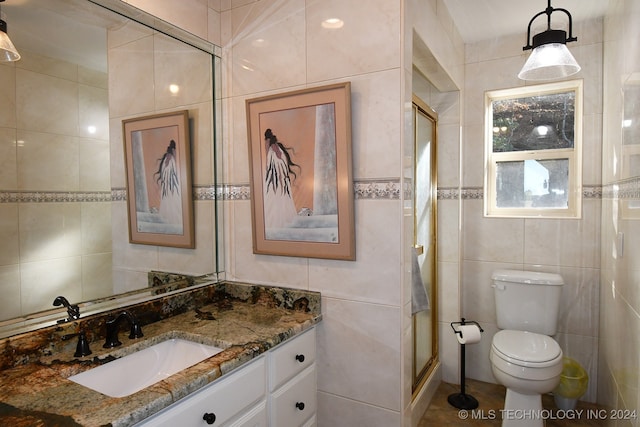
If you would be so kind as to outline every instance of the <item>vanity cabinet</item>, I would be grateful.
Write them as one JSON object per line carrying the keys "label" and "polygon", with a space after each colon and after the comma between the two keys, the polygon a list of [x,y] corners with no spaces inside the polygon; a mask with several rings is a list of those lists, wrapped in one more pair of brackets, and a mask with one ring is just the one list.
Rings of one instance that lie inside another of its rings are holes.
{"label": "vanity cabinet", "polygon": [[316,379],[316,348],[315,327],[285,342],[217,381],[186,397],[136,425],[136,427],[204,427],[208,425],[231,427],[309,427],[315,426],[317,380]]}
{"label": "vanity cabinet", "polygon": [[316,351],[315,328],[272,350],[268,355],[270,426],[276,427],[300,427],[310,420],[315,419],[316,407],[316,368],[315,359]]}
{"label": "vanity cabinet", "polygon": [[[262,356],[227,377],[215,382],[188,396],[140,423],[136,426],[153,427],[183,427],[215,425],[220,427],[240,414],[252,415],[248,421],[262,415],[265,420],[263,424],[231,424],[238,427],[246,425],[259,426],[266,426],[265,394],[266,388],[266,357]],[[263,410],[259,411],[261,402]],[[257,403],[256,408],[251,407]]]}

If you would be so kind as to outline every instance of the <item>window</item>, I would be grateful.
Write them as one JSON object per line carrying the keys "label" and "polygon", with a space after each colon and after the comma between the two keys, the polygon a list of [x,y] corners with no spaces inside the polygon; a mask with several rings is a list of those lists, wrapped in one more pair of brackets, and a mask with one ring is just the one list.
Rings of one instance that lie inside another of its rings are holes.
{"label": "window", "polygon": [[579,218],[581,210],[581,156],[582,80],[486,92],[486,118],[485,141],[486,157],[485,192],[485,212],[487,216],[512,217],[556,217]]}

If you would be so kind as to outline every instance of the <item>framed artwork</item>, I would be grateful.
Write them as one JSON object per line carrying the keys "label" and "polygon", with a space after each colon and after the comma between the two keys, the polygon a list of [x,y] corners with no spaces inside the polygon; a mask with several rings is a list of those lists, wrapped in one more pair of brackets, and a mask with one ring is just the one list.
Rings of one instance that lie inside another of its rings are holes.
{"label": "framed artwork", "polygon": [[253,252],[259,254],[350,260],[355,260],[355,247],[351,139],[350,82],[246,100],[250,166],[253,237]]}
{"label": "framed artwork", "polygon": [[129,225],[129,237],[131,243],[187,248],[195,248],[192,196],[190,142],[188,120],[188,111],[180,111],[123,120],[123,134],[127,183],[127,198]]}

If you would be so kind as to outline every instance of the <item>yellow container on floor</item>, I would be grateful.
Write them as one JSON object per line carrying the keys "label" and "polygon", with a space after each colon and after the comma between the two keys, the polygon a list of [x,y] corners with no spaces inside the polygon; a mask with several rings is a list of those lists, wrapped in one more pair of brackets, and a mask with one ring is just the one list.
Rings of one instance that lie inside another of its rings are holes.
{"label": "yellow container on floor", "polygon": [[588,375],[583,367],[575,360],[568,357],[563,357],[563,369],[560,378],[560,382],[557,387],[553,390],[556,405],[561,409],[574,409],[577,401],[586,391],[588,386]]}

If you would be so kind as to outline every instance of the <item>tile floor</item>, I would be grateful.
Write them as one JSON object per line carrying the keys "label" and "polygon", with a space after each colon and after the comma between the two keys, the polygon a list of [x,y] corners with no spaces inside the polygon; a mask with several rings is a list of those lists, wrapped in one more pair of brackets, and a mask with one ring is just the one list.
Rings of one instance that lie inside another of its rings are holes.
{"label": "tile floor", "polygon": [[[501,426],[505,390],[504,386],[472,380],[466,380],[465,387],[465,393],[472,396],[478,400],[480,406],[474,411],[462,412],[448,403],[448,396],[461,391],[460,386],[446,383],[441,383],[418,427],[444,426],[451,427],[474,426]],[[551,395],[543,395],[543,410],[542,415],[545,419],[547,427],[584,427],[618,425],[616,424],[607,424],[607,412],[598,406],[584,402],[578,402],[575,411],[559,412]]]}

